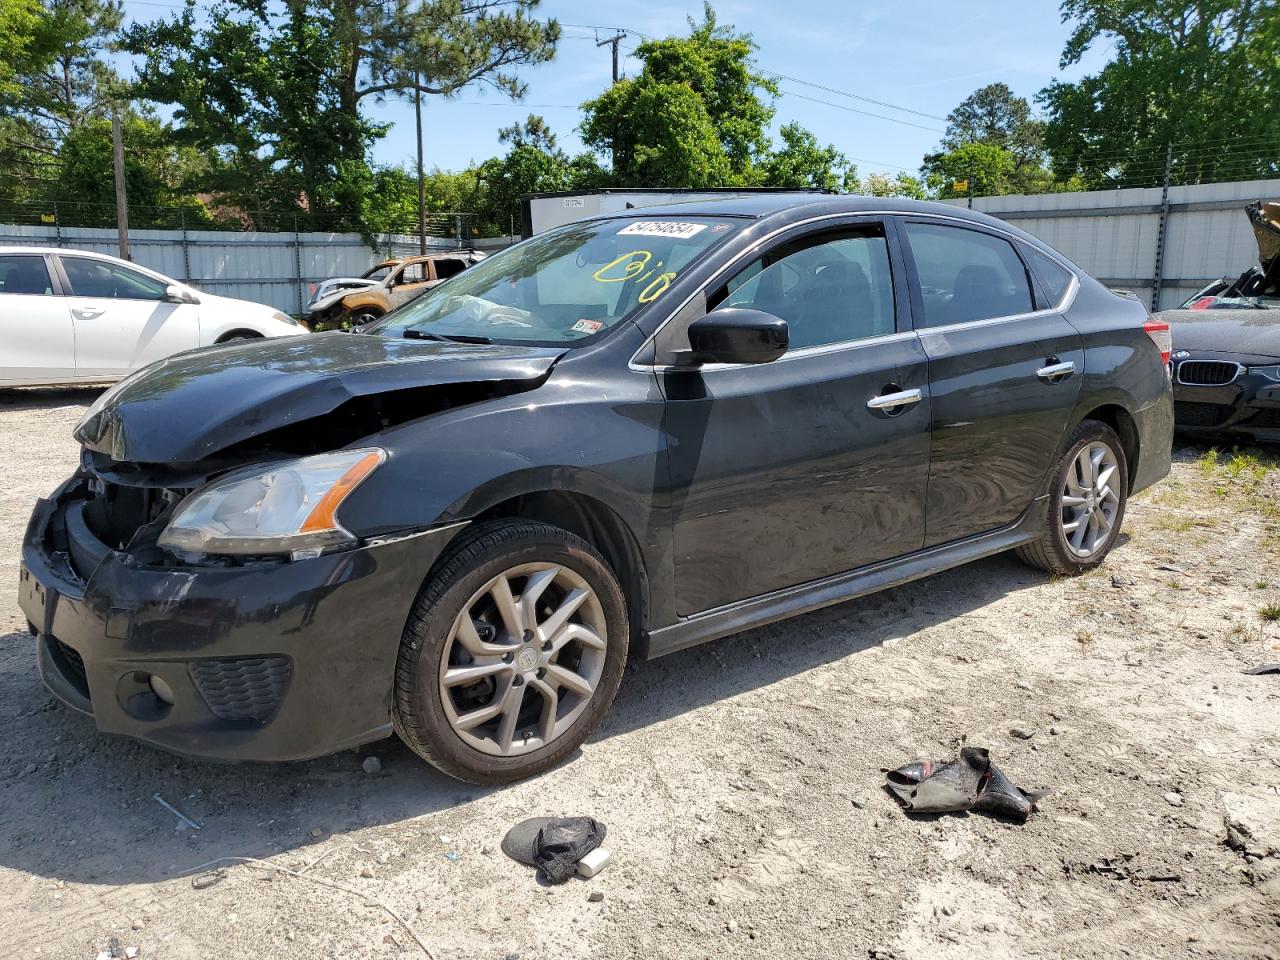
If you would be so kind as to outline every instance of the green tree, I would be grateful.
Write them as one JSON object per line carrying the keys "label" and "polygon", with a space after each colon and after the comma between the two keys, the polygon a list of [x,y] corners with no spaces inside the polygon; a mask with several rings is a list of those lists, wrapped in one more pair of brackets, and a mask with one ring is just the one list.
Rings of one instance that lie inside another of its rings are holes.
{"label": "green tree", "polygon": [[122,19],[120,0],[0,0],[0,197],[11,200],[45,200],[59,181],[59,148],[63,140],[87,122],[106,116],[121,94],[120,80],[105,60]]}
{"label": "green tree", "polygon": [[864,195],[888,198],[898,197],[919,200],[926,199],[927,192],[921,180],[904,172],[900,172],[892,177],[886,172],[873,172],[862,179],[853,191]]}
{"label": "green tree", "polygon": [[57,140],[90,118],[107,115],[112,103],[120,101],[122,89],[118,76],[105,60],[123,20],[121,0],[45,0],[32,33],[24,42],[23,70],[16,77],[17,92],[4,110],[6,114],[23,118]]}
{"label": "green tree", "polygon": [[288,0],[280,7],[269,7],[260,0],[222,0],[199,19],[192,0],[185,10],[170,19],[133,27],[125,33],[124,48],[143,59],[137,82],[141,96],[173,106],[183,141],[218,154],[212,173],[212,186],[245,208],[299,210],[315,225],[344,226],[361,211],[377,179],[367,163],[367,150],[386,130],[364,117],[363,104],[415,92],[450,96],[472,84],[485,83],[514,96],[524,92],[513,68],[552,58],[559,33],[558,24],[529,18],[539,0]]}
{"label": "green tree", "polygon": [[[168,129],[155,119],[132,114],[123,119],[122,137],[129,147],[124,156],[125,181],[131,209],[131,223],[136,227],[175,227],[184,222],[189,226],[209,226],[215,222],[209,212],[193,195],[192,186],[204,173],[205,159],[195,150],[176,146]],[[114,224],[114,179],[103,174],[113,168],[111,123],[103,118],[91,118],[66,135],[59,150],[59,176],[56,184],[47,192],[47,198],[64,202],[62,218],[65,224],[94,226]]]}
{"label": "green tree", "polygon": [[4,105],[12,102],[21,95],[23,89],[18,77],[28,70],[34,50],[37,30],[42,9],[38,0],[0,0],[0,114],[6,112]]}
{"label": "green tree", "polygon": [[520,232],[520,198],[523,194],[581,189],[594,186],[601,182],[603,175],[594,157],[588,153],[572,157],[557,149],[547,150],[527,143],[515,146],[503,157],[490,159],[478,169],[482,190],[481,201],[477,208],[477,231],[483,235],[506,235]]}
{"label": "green tree", "polygon": [[996,145],[975,142],[964,144],[945,154],[934,155],[926,165],[926,183],[933,196],[944,199],[968,196],[986,196],[1010,193],[1012,180],[1016,167],[1016,160],[1008,150]]}
{"label": "green tree", "polygon": [[690,21],[690,36],[649,41],[637,46],[635,54],[645,65],[638,76],[622,80],[586,105],[581,131],[586,144],[612,158],[614,182],[634,186],[674,186],[697,187],[752,184],[759,178],[755,168],[769,153],[767,128],[773,117],[772,98],[778,94],[776,83],[756,70],[751,58],[756,48],[751,37],[719,24],[709,3],[705,5],[703,22]]}
{"label": "green tree", "polygon": [[[926,155],[922,167],[925,178],[939,190],[953,179],[967,179],[963,174],[957,178],[954,171],[970,166],[975,167],[974,192],[983,195],[999,193],[1038,193],[1052,189],[1052,175],[1045,169],[1044,122],[1033,116],[1029,101],[1017,95],[1004,83],[993,83],[981,88],[962,101],[948,116],[948,125],[939,151]],[[967,150],[971,145],[993,148],[1001,152]]]}
{"label": "green tree", "polygon": [[858,183],[856,167],[849,163],[845,156],[832,145],[821,147],[813,134],[796,123],[788,123],[779,130],[783,146],[766,156],[759,169],[759,184],[766,186],[793,188],[808,188],[835,191],[856,189]]}
{"label": "green tree", "polygon": [[1039,95],[1049,117],[1044,139],[1058,177],[1078,176],[1090,186],[1152,185],[1162,179],[1166,148],[1172,144],[1172,176],[1175,184],[1274,176],[1280,171],[1280,11],[1275,0],[1064,0],[1062,18],[1074,26],[1060,61],[1063,68],[1076,63],[1099,41],[1114,44],[1114,56],[1101,70],[1072,82],[1054,82]]}
{"label": "green tree", "polygon": [[548,152],[556,150],[556,137],[543,117],[531,113],[524,122],[518,122],[508,127],[500,128],[498,132],[499,141],[517,147],[531,146]]}

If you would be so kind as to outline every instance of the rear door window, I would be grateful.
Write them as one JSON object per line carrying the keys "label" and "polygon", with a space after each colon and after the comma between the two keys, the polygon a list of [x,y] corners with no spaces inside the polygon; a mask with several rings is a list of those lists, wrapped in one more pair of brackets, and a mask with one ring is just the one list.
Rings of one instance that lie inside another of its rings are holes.
{"label": "rear door window", "polygon": [[1002,317],[1032,312],[1034,307],[1027,271],[1010,242],[1001,238],[975,230],[929,223],[906,222],[905,230],[914,260],[924,309],[924,326],[933,327]]}
{"label": "rear door window", "polygon": [[19,295],[53,295],[53,287],[44,257],[39,255],[0,255],[0,294]]}
{"label": "rear door window", "polygon": [[442,258],[434,261],[435,274],[438,280],[444,280],[463,272],[467,266],[466,262],[460,259],[452,258]]}
{"label": "rear door window", "polygon": [[403,285],[421,283],[427,281],[426,266],[425,262],[419,261],[405,266],[395,280],[394,285]]}

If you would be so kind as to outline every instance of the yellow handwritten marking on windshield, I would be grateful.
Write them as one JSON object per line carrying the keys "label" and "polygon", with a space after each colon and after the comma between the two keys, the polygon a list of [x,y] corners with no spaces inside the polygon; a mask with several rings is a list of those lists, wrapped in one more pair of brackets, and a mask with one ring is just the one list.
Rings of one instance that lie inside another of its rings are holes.
{"label": "yellow handwritten marking on windshield", "polygon": [[[598,269],[593,275],[594,279],[601,283],[623,282],[634,278],[640,274],[644,273],[653,256],[652,252],[645,250],[635,250],[624,254]],[[622,275],[615,274],[609,275],[610,271],[622,266]]]}
{"label": "yellow handwritten marking on windshield", "polygon": [[676,272],[665,272],[650,282],[638,296],[638,302],[644,304],[654,300],[667,290],[676,276]]}

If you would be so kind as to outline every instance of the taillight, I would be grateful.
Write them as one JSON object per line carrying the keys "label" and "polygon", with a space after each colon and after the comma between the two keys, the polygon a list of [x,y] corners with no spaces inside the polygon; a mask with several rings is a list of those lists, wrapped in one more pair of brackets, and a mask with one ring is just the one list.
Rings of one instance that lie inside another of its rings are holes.
{"label": "taillight", "polygon": [[1144,330],[1150,337],[1160,351],[1162,363],[1166,364],[1170,363],[1172,352],[1172,335],[1170,326],[1167,322],[1148,318],[1143,325]]}

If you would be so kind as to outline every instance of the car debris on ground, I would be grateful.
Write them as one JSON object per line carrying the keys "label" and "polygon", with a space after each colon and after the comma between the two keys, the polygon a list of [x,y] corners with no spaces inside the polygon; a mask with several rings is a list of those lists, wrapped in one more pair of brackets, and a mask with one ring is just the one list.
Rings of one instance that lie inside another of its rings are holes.
{"label": "car debris on ground", "polygon": [[991,761],[987,748],[966,747],[961,750],[959,759],[951,761],[922,760],[886,772],[888,789],[910,813],[935,813],[977,811],[1023,820],[1035,809],[1037,801],[1049,792],[1047,787],[1027,792],[1017,787]]}
{"label": "car debris on ground", "polygon": [[510,829],[501,842],[502,851],[514,860],[538,868],[539,875],[553,885],[565,882],[577,872],[588,878],[601,871],[611,858],[608,850],[599,850],[606,834],[606,826],[591,817],[572,817],[566,818],[534,817],[520,822]]}

